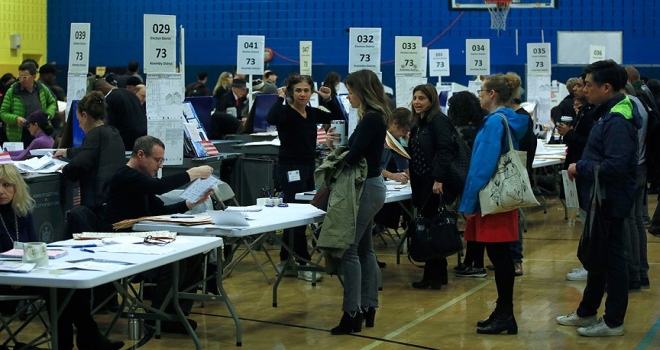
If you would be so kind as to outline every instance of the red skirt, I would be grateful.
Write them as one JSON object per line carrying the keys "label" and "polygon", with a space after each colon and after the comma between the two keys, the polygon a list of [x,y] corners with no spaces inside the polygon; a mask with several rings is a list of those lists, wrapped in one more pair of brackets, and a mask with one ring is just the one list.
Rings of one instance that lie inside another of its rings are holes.
{"label": "red skirt", "polygon": [[499,242],[510,242],[518,240],[518,210],[482,216],[478,211],[473,218],[467,220],[465,230],[464,237],[466,241],[472,241],[492,243]]}

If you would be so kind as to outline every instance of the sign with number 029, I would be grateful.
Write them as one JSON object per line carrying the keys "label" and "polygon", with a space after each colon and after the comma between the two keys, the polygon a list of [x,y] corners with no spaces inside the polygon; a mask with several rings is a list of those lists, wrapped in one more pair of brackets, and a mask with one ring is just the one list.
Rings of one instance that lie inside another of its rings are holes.
{"label": "sign with number 029", "polygon": [[144,14],[144,71],[149,74],[162,73],[174,73],[176,70],[176,16],[170,15],[154,15]]}
{"label": "sign with number 029", "polygon": [[264,54],[265,36],[251,36],[239,35],[237,42],[237,74],[254,74],[259,75],[263,74],[264,68]]}
{"label": "sign with number 029", "polygon": [[89,63],[89,54],[90,32],[90,23],[71,23],[70,43],[69,50],[69,64],[68,73],[88,73]]}

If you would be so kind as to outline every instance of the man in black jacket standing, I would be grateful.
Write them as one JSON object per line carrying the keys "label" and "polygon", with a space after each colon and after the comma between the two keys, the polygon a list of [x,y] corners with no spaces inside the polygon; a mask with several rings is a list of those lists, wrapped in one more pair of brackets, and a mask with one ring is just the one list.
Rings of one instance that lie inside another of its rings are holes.
{"label": "man in black jacket standing", "polygon": [[100,79],[94,83],[94,89],[101,92],[105,95],[106,101],[107,118],[106,124],[114,126],[119,132],[123,140],[126,151],[132,151],[134,143],[136,139],[147,134],[147,119],[137,96],[133,92],[115,87],[104,80]]}

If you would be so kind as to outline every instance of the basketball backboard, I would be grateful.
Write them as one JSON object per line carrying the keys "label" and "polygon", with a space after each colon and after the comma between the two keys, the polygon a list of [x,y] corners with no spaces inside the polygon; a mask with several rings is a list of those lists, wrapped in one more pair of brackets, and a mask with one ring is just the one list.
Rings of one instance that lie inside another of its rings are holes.
{"label": "basketball backboard", "polygon": [[[558,0],[513,0],[509,8],[516,9],[554,9],[558,8]],[[466,10],[486,10],[490,7],[496,6],[490,3],[485,3],[484,0],[449,0],[450,10],[457,10],[461,11]]]}

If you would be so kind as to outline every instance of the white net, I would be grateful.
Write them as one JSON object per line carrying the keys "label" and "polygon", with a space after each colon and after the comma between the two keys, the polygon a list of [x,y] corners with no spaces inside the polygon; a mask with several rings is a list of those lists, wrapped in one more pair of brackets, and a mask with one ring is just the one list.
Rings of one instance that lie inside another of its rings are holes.
{"label": "white net", "polygon": [[506,30],[506,21],[507,17],[510,7],[510,3],[506,2],[495,2],[493,6],[487,8],[490,14],[491,22],[491,29],[500,30]]}

